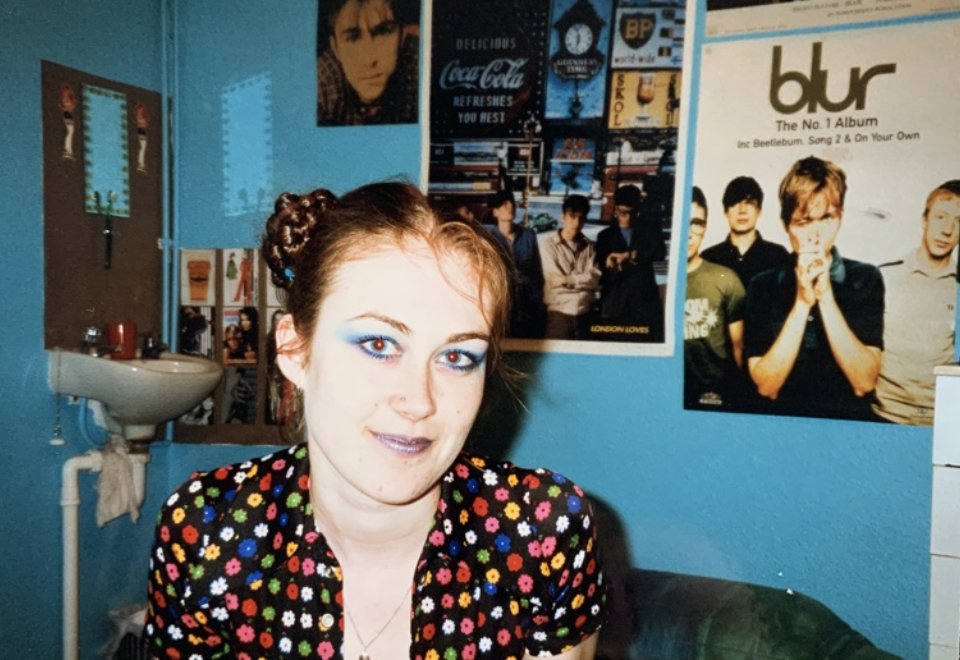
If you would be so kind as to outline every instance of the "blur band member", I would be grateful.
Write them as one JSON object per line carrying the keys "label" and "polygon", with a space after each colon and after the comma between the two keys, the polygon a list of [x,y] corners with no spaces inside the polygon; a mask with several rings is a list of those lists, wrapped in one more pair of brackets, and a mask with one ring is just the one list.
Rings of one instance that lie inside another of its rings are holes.
{"label": "blur band member", "polygon": [[960,239],[960,180],[951,180],[937,187],[928,195],[922,217],[922,234],[919,246],[900,260],[880,266],[886,289],[884,323],[884,349],[880,374],[877,384],[874,412],[887,421],[916,425],[932,425],[934,406],[934,366],[952,363],[954,350],[957,286],[957,265],[954,251]]}
{"label": "blur band member", "polygon": [[730,181],[725,189],[722,200],[725,216],[729,224],[730,232],[725,240],[704,250],[701,254],[703,259],[725,266],[735,271],[746,289],[750,281],[758,272],[785,265],[788,261],[788,252],[783,246],[763,239],[757,228],[762,209],[764,196],[762,190],[754,178],[741,176]]}
{"label": "blur band member", "polygon": [[811,156],[796,162],[780,184],[781,217],[789,237],[793,253],[790,265],[758,274],[747,288],[744,350],[749,372],[760,396],[772,401],[771,412],[807,416],[871,419],[870,402],[880,368],[883,339],[884,284],[879,270],[874,266],[841,257],[835,245],[841,227],[846,189],[846,174],[835,164]]}
{"label": "blur band member", "polygon": [[684,326],[685,408],[729,408],[737,397],[737,391],[743,385],[738,378],[742,364],[743,312],[744,289],[737,274],[729,268],[704,260],[698,252],[707,226],[707,205],[705,197],[699,187],[693,187],[687,253],[687,275]]}

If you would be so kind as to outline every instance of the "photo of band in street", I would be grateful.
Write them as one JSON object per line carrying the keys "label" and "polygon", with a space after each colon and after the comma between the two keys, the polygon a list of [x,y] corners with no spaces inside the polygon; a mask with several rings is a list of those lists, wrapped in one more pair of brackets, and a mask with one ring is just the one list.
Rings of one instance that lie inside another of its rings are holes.
{"label": "photo of band in street", "polygon": [[433,6],[430,133],[428,195],[444,211],[480,220],[511,255],[520,276],[508,335],[526,348],[550,347],[569,351],[593,341],[610,351],[642,353],[647,346],[668,353],[674,336],[668,325],[677,272],[669,261],[680,120],[683,38],[686,19],[682,2],[643,3],[628,0],[540,0],[518,3],[511,0],[451,1]]}
{"label": "photo of band in street", "polygon": [[[909,35],[887,27],[844,34],[772,38],[711,46],[704,52],[694,173],[689,190],[684,342],[684,407],[691,409],[847,419],[915,425],[933,424],[934,367],[954,361],[957,292],[957,246],[960,239],[960,172],[956,161],[960,140],[951,124],[960,109],[960,98],[945,91],[938,104],[906,110],[891,100],[942,80],[951,66],[939,56],[944,41],[958,42],[948,29],[935,24],[911,27]],[[734,83],[714,84],[716,74],[736,62],[742,74]],[[843,85],[851,87],[844,103]]]}

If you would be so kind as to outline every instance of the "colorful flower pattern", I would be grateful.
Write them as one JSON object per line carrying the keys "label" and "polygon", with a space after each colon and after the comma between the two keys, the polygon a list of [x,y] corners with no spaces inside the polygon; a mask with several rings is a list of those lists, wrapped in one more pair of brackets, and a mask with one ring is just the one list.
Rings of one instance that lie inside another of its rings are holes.
{"label": "colorful flower pattern", "polygon": [[[309,466],[306,446],[298,445],[255,460],[195,475],[169,498],[159,516],[150,565],[148,616],[145,631],[149,652],[160,658],[208,658],[341,657],[343,639],[342,574],[336,558],[314,525],[309,495]],[[528,470],[463,454],[442,480],[441,499],[414,576],[410,658],[433,660],[459,658],[521,658],[524,653],[552,655],[568,650],[600,627],[604,593],[594,528],[584,491],[560,475],[546,470]]]}

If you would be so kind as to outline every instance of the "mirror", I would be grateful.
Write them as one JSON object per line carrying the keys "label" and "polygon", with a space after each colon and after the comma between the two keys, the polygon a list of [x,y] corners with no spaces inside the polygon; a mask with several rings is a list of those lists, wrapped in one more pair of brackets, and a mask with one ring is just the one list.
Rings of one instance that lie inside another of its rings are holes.
{"label": "mirror", "polygon": [[130,217],[129,173],[127,147],[127,99],[124,93],[92,85],[82,85],[83,112],[85,120],[84,133],[85,207],[87,213],[101,215],[106,213],[114,217]]}

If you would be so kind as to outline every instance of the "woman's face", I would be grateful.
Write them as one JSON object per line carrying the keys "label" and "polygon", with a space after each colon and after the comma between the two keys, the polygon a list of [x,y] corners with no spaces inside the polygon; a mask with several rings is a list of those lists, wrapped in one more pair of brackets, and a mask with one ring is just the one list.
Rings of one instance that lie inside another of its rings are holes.
{"label": "woman's face", "polygon": [[[349,492],[381,503],[404,504],[430,495],[463,446],[482,400],[490,329],[477,300],[479,283],[473,270],[449,258],[442,259],[443,274],[434,253],[421,241],[404,247],[385,247],[342,265],[321,305],[314,335],[309,342],[309,361],[304,365],[304,353],[283,353],[279,362],[287,377],[303,389],[307,432],[312,461],[325,477],[334,479]],[[288,321],[278,331],[279,342],[296,339]]]}
{"label": "woman's face", "polygon": [[334,22],[333,29],[334,33],[330,40],[331,50],[339,62],[347,80],[362,102],[369,103],[377,100],[383,93],[397,65],[401,31],[388,0],[349,0],[340,11]]}
{"label": "woman's face", "polygon": [[239,322],[240,328],[244,331],[250,331],[252,327],[252,320],[247,313],[241,312],[239,318]]}

